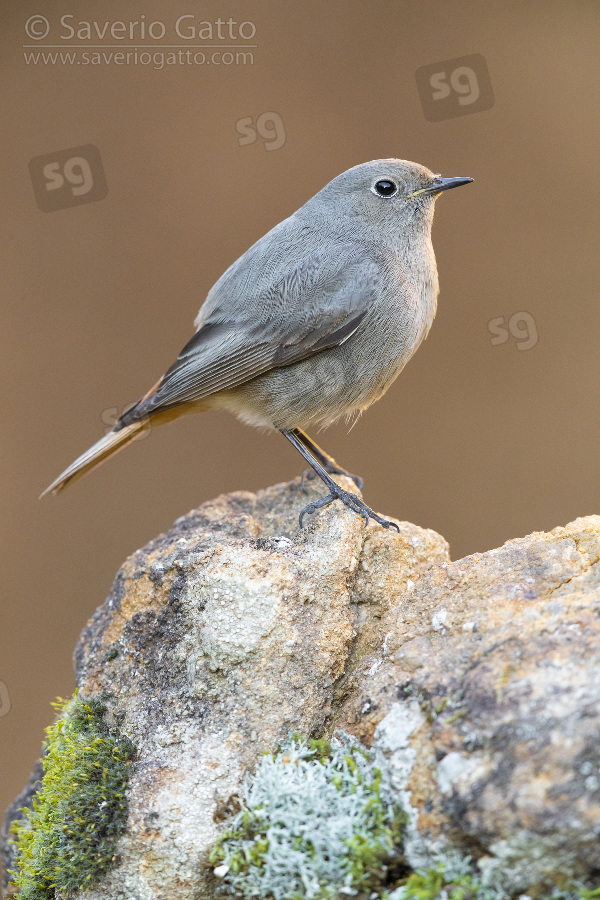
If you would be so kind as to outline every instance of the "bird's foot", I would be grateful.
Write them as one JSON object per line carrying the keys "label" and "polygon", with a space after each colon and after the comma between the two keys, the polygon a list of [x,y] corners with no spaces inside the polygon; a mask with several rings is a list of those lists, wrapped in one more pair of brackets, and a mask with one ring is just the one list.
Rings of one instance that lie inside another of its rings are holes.
{"label": "bird's foot", "polygon": [[[324,463],[323,467],[327,473],[334,475],[343,475],[353,481],[356,485],[361,492],[364,484],[363,479],[346,471],[346,470],[332,463]],[[302,473],[301,482],[301,488],[303,492],[306,492],[304,484],[305,480],[311,480],[317,476],[317,473],[312,469],[307,469]]]}
{"label": "bird's foot", "polygon": [[341,500],[344,505],[364,518],[367,526],[371,517],[384,528],[394,528],[399,532],[399,526],[395,523],[380,517],[355,495],[342,489],[333,481],[330,489],[330,493],[325,497],[321,498],[306,505],[302,510],[299,517],[300,527],[303,527],[303,517],[307,514],[311,514],[317,510],[327,505],[337,499]]}

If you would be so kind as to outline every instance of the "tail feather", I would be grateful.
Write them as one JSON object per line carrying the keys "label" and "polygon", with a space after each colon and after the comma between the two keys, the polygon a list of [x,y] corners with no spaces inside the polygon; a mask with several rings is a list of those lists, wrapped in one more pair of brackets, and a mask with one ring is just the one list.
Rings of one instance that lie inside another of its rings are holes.
{"label": "tail feather", "polygon": [[132,440],[141,431],[148,427],[148,420],[132,423],[118,430],[111,431],[98,441],[77,459],[40,495],[40,499],[51,493],[56,494],[69,483],[77,479],[116,453]]}

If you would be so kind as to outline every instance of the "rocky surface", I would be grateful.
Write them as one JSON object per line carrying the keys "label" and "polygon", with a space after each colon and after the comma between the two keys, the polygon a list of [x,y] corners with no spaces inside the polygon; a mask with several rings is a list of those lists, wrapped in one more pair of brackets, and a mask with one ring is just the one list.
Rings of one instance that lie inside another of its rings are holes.
{"label": "rocky surface", "polygon": [[405,852],[412,866],[426,862],[435,848],[456,846],[475,855],[482,870],[501,868],[510,891],[524,891],[572,876],[593,877],[600,867],[600,517],[589,517],[550,532],[512,541],[498,549],[450,563],[446,542],[435,532],[400,522],[400,534],[370,525],[335,502],[302,530],[296,526],[300,508],[323,492],[313,481],[304,494],[297,480],[259,492],[225,495],[193,511],[125,562],[106,601],[86,626],[75,653],[78,686],[83,694],[105,698],[113,721],[131,736],[140,753],[129,786],[129,825],[119,844],[120,864],[84,896],[89,900],[212,898],[217,884],[207,855],[229,820],[243,776],[292,732],[320,738],[339,726],[374,747],[411,819]]}
{"label": "rocky surface", "polygon": [[508,888],[524,892],[536,885],[558,883],[572,875],[600,880],[600,565],[600,517],[581,518],[563,528],[511,541],[498,549],[439,566],[428,573],[381,619],[382,647],[362,662],[354,674],[358,688],[337,721],[370,745],[372,738],[391,766],[398,792],[403,790],[413,814],[409,858],[416,866],[442,837],[481,857],[480,868],[502,870]]}

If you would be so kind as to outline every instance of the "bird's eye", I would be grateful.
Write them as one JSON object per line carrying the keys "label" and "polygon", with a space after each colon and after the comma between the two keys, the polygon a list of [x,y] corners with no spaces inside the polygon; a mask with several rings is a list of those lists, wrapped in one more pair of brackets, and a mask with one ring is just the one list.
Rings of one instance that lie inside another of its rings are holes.
{"label": "bird's eye", "polygon": [[383,179],[376,182],[373,188],[374,191],[378,196],[387,198],[395,195],[398,191],[398,187],[395,182],[387,179]]}

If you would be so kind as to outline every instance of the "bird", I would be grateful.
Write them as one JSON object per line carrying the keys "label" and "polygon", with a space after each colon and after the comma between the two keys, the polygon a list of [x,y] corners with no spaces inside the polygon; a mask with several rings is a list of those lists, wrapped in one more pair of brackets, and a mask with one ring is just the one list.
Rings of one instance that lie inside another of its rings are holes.
{"label": "bird", "polygon": [[329,493],[303,507],[298,520],[301,528],[305,517],[338,500],[368,523],[372,519],[384,528],[399,528],[376,513],[357,495],[340,487],[332,475],[346,475],[362,490],[362,480],[343,469],[307,435],[306,430],[358,416],[385,393],[428,334],[436,312],[439,284],[431,234],[435,201],[443,192],[474,181],[469,177],[444,177],[415,162],[390,157],[358,164],[335,177],[290,216],[276,225],[231,265],[209,291],[195,320],[195,333],[156,384],[118,418],[114,427],[59,475],[40,496],[55,493],[123,448],[143,431],[189,413],[225,408],[245,423],[278,431],[294,446],[325,485]]}

